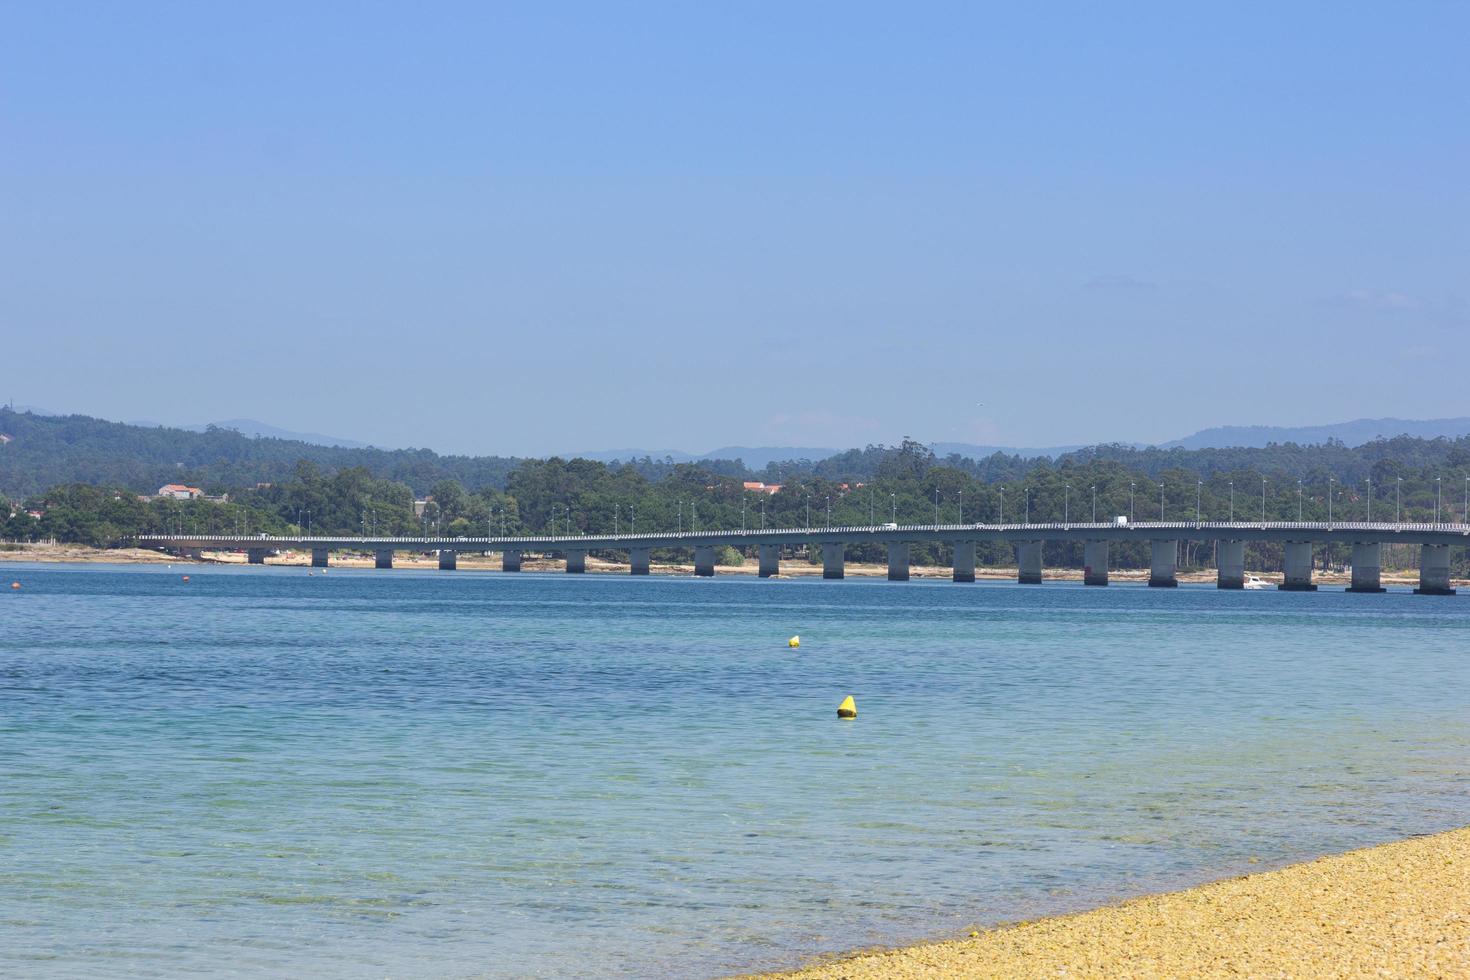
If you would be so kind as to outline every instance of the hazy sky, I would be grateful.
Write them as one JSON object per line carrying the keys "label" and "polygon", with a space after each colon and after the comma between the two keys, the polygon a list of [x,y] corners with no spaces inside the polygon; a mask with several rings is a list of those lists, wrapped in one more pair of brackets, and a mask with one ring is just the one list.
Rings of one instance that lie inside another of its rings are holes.
{"label": "hazy sky", "polygon": [[705,450],[729,443],[852,446],[902,437],[1026,446],[1175,437],[1208,425],[1470,415],[1464,376],[1470,336],[1470,5],[1444,2],[1377,4],[888,4],[376,4],[2,3],[0,37],[0,399],[117,419],[191,423],[237,417],[397,445],[518,454],[632,446]]}

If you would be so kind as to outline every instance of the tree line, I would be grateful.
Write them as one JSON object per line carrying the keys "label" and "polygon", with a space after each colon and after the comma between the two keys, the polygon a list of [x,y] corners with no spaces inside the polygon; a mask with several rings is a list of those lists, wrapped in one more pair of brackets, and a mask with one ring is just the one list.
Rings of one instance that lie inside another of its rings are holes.
{"label": "tree line", "polygon": [[[153,532],[467,536],[827,527],[879,524],[939,524],[1112,520],[1356,520],[1463,521],[1470,491],[1470,452],[1465,445],[1428,463],[1378,457],[1363,467],[1361,479],[1343,478],[1324,461],[1298,471],[1252,467],[1175,466],[1157,470],[1104,452],[1079,453],[1004,469],[1001,477],[937,457],[923,445],[908,439],[898,446],[863,449],[871,476],[840,479],[814,472],[785,473],[778,493],[745,488],[744,474],[719,473],[701,464],[670,464],[652,479],[639,466],[574,459],[522,460],[508,472],[503,487],[485,484],[472,488],[450,476],[429,484],[426,504],[418,510],[412,484],[376,476],[364,466],[329,470],[303,458],[281,482],[229,489],[228,502],[143,500],[126,487],[71,483],[7,503],[3,536],[12,540],[54,539],[105,546]],[[1050,565],[1080,565],[1082,545],[1053,541],[1044,558]],[[1114,549],[1118,567],[1146,566],[1148,545],[1144,543]],[[1253,568],[1279,565],[1279,545],[1251,544]],[[916,564],[949,562],[947,545],[915,545]],[[1008,545],[983,543],[978,557],[982,564],[1011,564]],[[882,545],[855,543],[849,550],[851,560],[882,561]],[[1208,548],[1187,550],[1185,563],[1209,561]],[[1224,458],[1219,450],[1199,450],[1212,465]],[[1344,556],[1327,549],[1323,560],[1346,560]]]}

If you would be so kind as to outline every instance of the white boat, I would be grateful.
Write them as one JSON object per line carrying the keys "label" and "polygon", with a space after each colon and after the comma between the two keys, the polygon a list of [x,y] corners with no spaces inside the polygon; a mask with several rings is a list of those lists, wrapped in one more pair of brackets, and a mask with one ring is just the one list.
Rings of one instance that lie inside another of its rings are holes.
{"label": "white boat", "polygon": [[1269,584],[1257,576],[1248,574],[1242,588],[1249,590],[1262,590],[1270,588]]}

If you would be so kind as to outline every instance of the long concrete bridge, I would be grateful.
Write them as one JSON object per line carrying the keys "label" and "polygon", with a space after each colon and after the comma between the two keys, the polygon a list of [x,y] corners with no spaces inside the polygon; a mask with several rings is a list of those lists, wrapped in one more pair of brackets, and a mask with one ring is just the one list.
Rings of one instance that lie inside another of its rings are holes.
{"label": "long concrete bridge", "polygon": [[1384,543],[1420,546],[1418,594],[1451,595],[1449,548],[1470,546],[1470,524],[1274,522],[1069,523],[853,526],[794,529],[722,530],[630,534],[457,537],[258,536],[173,534],[140,536],[139,547],[200,554],[205,550],[245,550],[250,563],[262,564],[273,549],[311,550],[313,566],[325,567],[334,549],[375,553],[378,568],[391,568],[395,551],[438,552],[440,569],[455,569],[459,553],[501,552],[504,571],[520,571],[523,552],[563,553],[568,573],[583,572],[590,551],[627,551],[632,574],[649,574],[651,549],[693,549],[696,576],[714,576],[717,547],[758,548],[760,576],[778,575],[782,548],[819,545],[825,579],[843,578],[845,546],[859,542],[886,545],[889,580],[908,580],[911,544],[941,543],[953,546],[953,577],[956,582],[974,582],[977,542],[1005,541],[1016,547],[1019,583],[1040,583],[1042,575],[1042,545],[1048,541],[1082,542],[1086,585],[1106,586],[1111,543],[1151,543],[1150,587],[1177,586],[1177,554],[1180,540],[1216,541],[1217,587],[1236,590],[1245,586],[1244,551],[1245,542],[1280,542],[1284,548],[1284,590],[1312,591],[1313,547],[1336,543],[1351,546],[1351,592],[1380,592],[1381,547]]}

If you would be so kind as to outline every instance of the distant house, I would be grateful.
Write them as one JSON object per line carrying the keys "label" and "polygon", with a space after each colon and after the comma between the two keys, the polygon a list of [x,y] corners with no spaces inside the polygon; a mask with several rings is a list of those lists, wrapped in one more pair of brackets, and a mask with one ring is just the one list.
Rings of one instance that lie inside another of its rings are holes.
{"label": "distant house", "polygon": [[768,495],[772,495],[780,491],[781,485],[777,484],[773,485],[767,485],[762,482],[752,481],[745,481],[743,484],[743,490],[764,493]]}
{"label": "distant house", "polygon": [[160,498],[167,498],[185,500],[196,499],[202,496],[203,492],[200,488],[177,484],[169,484],[159,488],[156,496]]}

